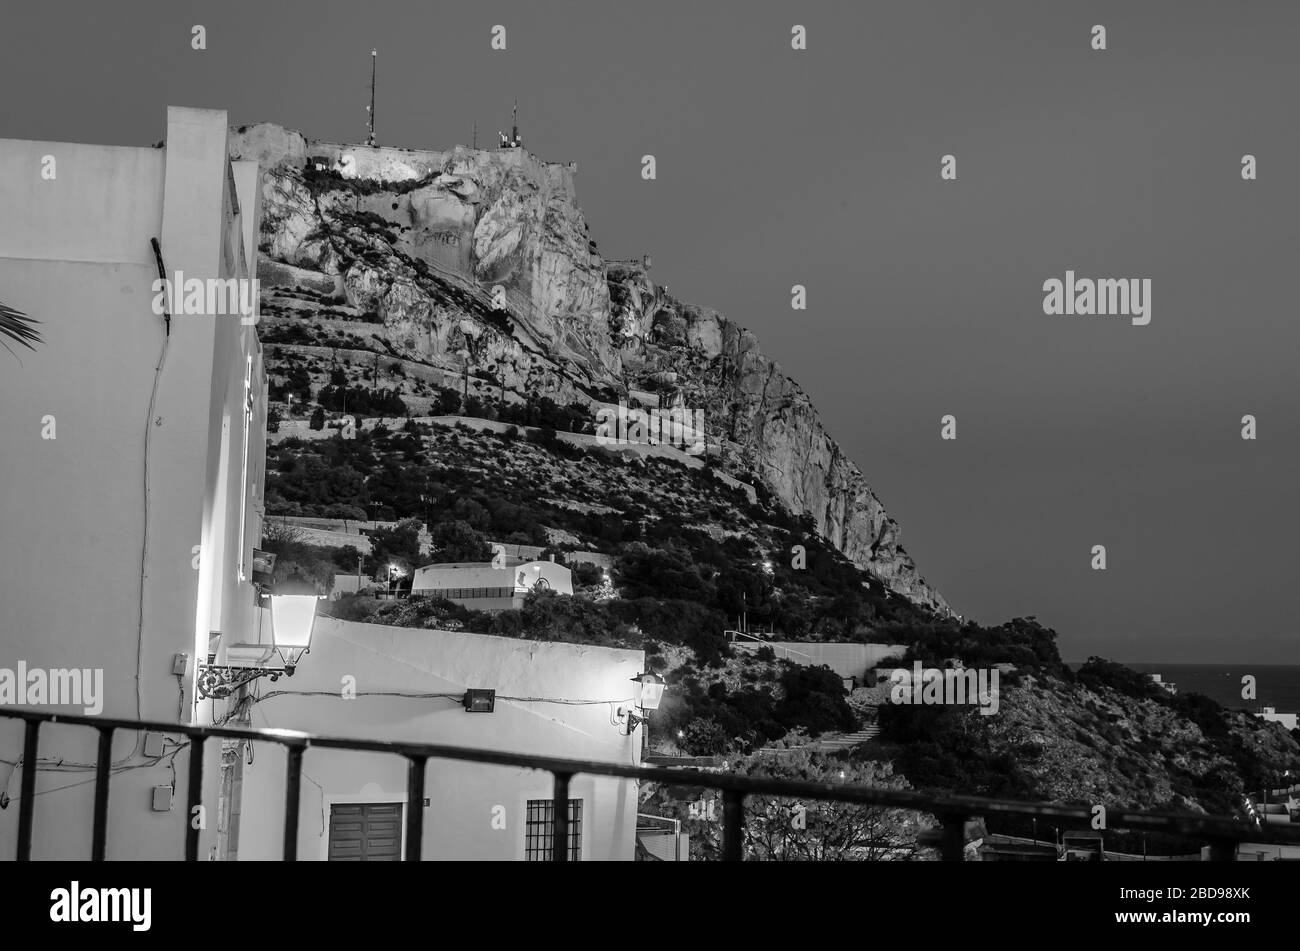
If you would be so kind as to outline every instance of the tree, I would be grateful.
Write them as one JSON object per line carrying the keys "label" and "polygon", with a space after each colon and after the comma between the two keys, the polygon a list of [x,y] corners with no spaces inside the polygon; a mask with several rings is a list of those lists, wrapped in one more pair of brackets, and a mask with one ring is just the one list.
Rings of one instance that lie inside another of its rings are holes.
{"label": "tree", "polygon": [[[745,802],[743,850],[745,860],[790,861],[903,861],[916,859],[917,833],[931,822],[921,814],[904,809],[820,800],[802,800],[752,795]],[[852,762],[832,759],[802,747],[779,755],[753,754],[734,764],[737,775],[904,790],[911,787],[903,777],[894,775],[891,764],[873,761]],[[718,859],[721,854],[721,803],[717,803],[711,816],[707,809],[691,809],[692,802],[670,799],[673,790],[664,790],[663,795],[658,794],[661,813],[683,819],[683,830],[690,833],[693,858]],[[698,796],[698,787],[690,792]]]}
{"label": "tree", "polygon": [[324,429],[325,421],[325,416],[323,408],[318,406],[313,413],[310,419],[309,425],[310,429],[319,431]]}
{"label": "tree", "polygon": [[431,527],[431,536],[440,560],[453,562],[460,561],[478,562],[491,560],[493,552],[485,538],[466,522],[462,520],[438,521]]}
{"label": "tree", "polygon": [[43,343],[40,332],[34,326],[38,321],[19,311],[0,302],[0,346],[4,346],[12,354],[13,350],[6,345],[3,338],[7,338],[31,350],[36,350],[32,342]]}
{"label": "tree", "polygon": [[677,745],[693,756],[702,756],[719,755],[727,751],[729,738],[717,722],[711,717],[692,719],[683,730]]}
{"label": "tree", "polygon": [[372,565],[382,568],[392,562],[408,568],[421,564],[419,536],[422,525],[418,519],[407,519],[390,528],[379,528],[369,532],[372,548],[370,557]]}

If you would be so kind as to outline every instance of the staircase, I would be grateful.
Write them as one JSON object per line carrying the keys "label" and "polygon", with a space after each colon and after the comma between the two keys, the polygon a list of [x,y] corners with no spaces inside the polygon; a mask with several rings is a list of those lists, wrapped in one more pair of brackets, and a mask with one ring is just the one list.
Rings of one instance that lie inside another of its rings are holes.
{"label": "staircase", "polygon": [[782,748],[768,747],[760,748],[755,752],[776,755],[794,753],[801,749],[824,753],[841,752],[874,739],[880,732],[879,724],[873,722],[866,725],[860,730],[849,733],[827,733],[805,747]]}
{"label": "staircase", "polygon": [[841,752],[874,739],[880,732],[879,724],[871,723],[858,731],[850,733],[843,733],[825,734],[812,744],[814,749],[823,752]]}

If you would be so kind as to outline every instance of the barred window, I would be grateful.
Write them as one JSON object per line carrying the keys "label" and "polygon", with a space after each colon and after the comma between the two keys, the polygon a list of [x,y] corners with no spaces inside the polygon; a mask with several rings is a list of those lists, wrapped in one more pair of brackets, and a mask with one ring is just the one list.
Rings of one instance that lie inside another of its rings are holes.
{"label": "barred window", "polygon": [[[528,800],[525,829],[526,839],[525,861],[551,861],[553,854],[552,850],[554,826],[554,800],[550,799]],[[569,859],[574,862],[581,859],[582,799],[569,799],[568,837]]]}

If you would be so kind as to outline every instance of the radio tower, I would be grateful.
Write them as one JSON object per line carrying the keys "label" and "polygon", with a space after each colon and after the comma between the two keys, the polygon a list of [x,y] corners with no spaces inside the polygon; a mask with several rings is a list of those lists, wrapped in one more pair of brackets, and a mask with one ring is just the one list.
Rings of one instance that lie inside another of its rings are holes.
{"label": "radio tower", "polygon": [[375,86],[377,55],[377,50],[372,49],[372,66],[371,99],[368,109],[369,118],[368,121],[368,145],[373,148],[376,144],[375,131]]}

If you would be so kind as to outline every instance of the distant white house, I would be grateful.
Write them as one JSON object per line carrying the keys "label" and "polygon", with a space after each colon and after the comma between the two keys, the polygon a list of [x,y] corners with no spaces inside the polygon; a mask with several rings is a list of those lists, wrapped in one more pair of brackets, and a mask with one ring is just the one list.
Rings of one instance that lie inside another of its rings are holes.
{"label": "distant white house", "polygon": [[1148,675],[1153,682],[1171,694],[1177,694],[1178,692],[1176,684],[1172,682],[1164,681],[1161,674],[1152,673]]}
{"label": "distant white house", "polygon": [[416,569],[412,583],[412,596],[442,597],[474,610],[498,611],[521,607],[527,594],[535,590],[551,590],[559,594],[573,594],[571,570],[553,561],[523,561],[506,557],[498,568],[491,562],[462,562],[435,564]]}
{"label": "distant white house", "polygon": [[1266,706],[1254,715],[1267,722],[1274,722],[1281,723],[1287,730],[1296,730],[1298,717],[1296,713],[1278,713],[1275,708],[1270,706]]}

